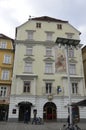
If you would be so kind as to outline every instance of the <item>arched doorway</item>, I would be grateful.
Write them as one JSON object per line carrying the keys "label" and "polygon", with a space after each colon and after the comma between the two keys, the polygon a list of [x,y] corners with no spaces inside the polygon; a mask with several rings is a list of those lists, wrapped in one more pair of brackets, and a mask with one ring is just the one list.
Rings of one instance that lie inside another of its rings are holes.
{"label": "arched doorway", "polygon": [[20,121],[24,121],[24,114],[27,109],[29,114],[27,115],[29,116],[28,118],[30,121],[31,113],[31,109],[32,103],[28,102],[20,102],[19,104],[18,102],[19,110],[19,116],[18,120]]}
{"label": "arched doorway", "polygon": [[43,110],[43,119],[46,121],[55,121],[57,118],[56,109],[57,109],[55,104],[52,102],[48,102],[44,105]]}

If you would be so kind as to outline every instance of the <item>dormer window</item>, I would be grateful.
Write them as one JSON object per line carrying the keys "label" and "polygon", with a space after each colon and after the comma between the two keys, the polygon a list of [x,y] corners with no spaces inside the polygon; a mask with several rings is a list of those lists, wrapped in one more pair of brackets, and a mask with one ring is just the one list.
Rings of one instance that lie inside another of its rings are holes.
{"label": "dormer window", "polygon": [[36,28],[41,28],[41,23],[36,23]]}
{"label": "dormer window", "polygon": [[57,29],[60,29],[58,30],[62,29],[62,24],[57,24]]}

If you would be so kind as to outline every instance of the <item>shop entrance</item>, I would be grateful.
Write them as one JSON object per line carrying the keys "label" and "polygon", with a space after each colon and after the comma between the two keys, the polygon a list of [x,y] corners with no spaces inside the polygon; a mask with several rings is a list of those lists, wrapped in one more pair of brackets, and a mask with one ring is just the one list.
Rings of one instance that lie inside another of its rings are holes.
{"label": "shop entrance", "polygon": [[21,102],[18,104],[19,108],[19,116],[18,120],[20,121],[24,121],[24,114],[27,109],[28,111],[28,120],[30,120],[31,114],[31,105],[33,105],[29,102]]}
{"label": "shop entrance", "polygon": [[47,121],[55,121],[57,118],[56,109],[56,105],[52,102],[48,102],[44,105],[43,110],[43,119]]}

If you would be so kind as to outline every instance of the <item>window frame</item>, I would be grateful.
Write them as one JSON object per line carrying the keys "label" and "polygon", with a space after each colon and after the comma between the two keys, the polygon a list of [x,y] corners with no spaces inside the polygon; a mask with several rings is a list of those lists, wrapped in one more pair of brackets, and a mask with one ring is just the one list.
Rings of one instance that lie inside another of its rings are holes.
{"label": "window frame", "polygon": [[2,49],[6,49],[7,47],[7,41],[1,41],[1,47]]}
{"label": "window frame", "polygon": [[33,47],[26,47],[26,55],[32,55]]}
{"label": "window frame", "polygon": [[9,80],[9,76],[10,72],[9,70],[2,70],[2,74],[1,79],[4,80]]}
{"label": "window frame", "polygon": [[7,54],[4,55],[4,59],[3,63],[8,64],[12,63],[11,62],[11,56]]}
{"label": "window frame", "polygon": [[[31,91],[31,81],[24,81],[23,88],[23,93],[30,93]],[[25,84],[26,82],[26,86]]]}
{"label": "window frame", "polygon": [[69,72],[71,75],[75,75],[76,73],[76,64],[72,63],[70,63],[69,66]]}
{"label": "window frame", "polygon": [[51,62],[45,62],[45,73],[49,74],[53,73],[53,63]]}
{"label": "window frame", "polygon": [[3,85],[1,86],[0,87],[0,96],[3,97],[7,97],[7,95],[8,87]]}
{"label": "window frame", "polygon": [[46,82],[45,85],[45,93],[48,94],[52,94],[53,89],[52,86],[52,82]]}
{"label": "window frame", "polygon": [[73,94],[77,95],[78,93],[78,82],[72,82],[71,84],[72,94]]}
{"label": "window frame", "polygon": [[46,56],[52,56],[52,48],[50,47],[46,47]]}
{"label": "window frame", "polygon": [[[31,61],[29,62],[25,62],[24,68],[24,72],[27,73],[32,73],[32,62]],[[28,67],[29,67],[29,68],[28,69]]]}

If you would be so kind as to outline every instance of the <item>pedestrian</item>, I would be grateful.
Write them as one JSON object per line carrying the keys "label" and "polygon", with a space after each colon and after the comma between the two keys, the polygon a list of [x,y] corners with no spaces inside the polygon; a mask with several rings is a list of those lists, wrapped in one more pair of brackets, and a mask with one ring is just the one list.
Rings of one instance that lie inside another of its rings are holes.
{"label": "pedestrian", "polygon": [[68,118],[67,121],[69,127],[70,125],[70,116],[68,114]]}
{"label": "pedestrian", "polygon": [[27,109],[24,114],[24,123],[28,123],[29,119],[29,114]]}

